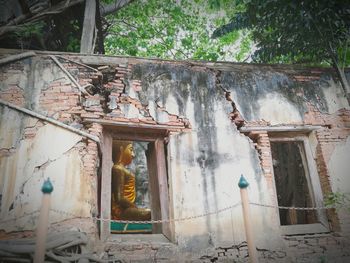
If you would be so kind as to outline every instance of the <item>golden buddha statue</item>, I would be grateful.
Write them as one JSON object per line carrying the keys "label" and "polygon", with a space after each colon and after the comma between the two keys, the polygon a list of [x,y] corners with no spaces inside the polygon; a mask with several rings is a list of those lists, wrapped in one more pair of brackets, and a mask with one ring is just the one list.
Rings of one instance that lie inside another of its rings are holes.
{"label": "golden buddha statue", "polygon": [[151,219],[151,210],[143,208],[138,208],[135,203],[136,195],[135,176],[125,167],[131,163],[134,157],[133,145],[131,141],[113,141],[113,152],[112,156],[114,164],[112,170],[112,190],[111,215],[112,219],[117,220],[134,220],[138,221],[149,220]]}

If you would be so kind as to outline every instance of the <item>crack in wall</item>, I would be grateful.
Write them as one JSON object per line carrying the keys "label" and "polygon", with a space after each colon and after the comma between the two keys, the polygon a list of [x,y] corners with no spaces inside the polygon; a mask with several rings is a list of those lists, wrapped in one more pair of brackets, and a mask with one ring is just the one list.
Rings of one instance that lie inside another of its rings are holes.
{"label": "crack in wall", "polygon": [[216,87],[220,89],[224,92],[226,101],[229,101],[232,107],[232,112],[230,112],[229,117],[230,115],[230,120],[235,124],[238,130],[245,125],[245,121],[238,109],[233,99],[232,100],[231,92],[225,88],[225,84],[222,84],[221,81],[221,77],[222,71],[218,70],[211,70],[214,72],[215,76],[215,81]]}
{"label": "crack in wall", "polygon": [[[33,119],[35,123],[32,125],[24,127],[21,125],[23,128],[22,127],[23,133],[22,131],[21,135],[16,142],[16,145],[8,149],[4,148],[0,149],[0,154],[3,149],[8,150],[9,153],[14,154],[15,154],[18,149],[18,146],[21,145],[22,141],[24,141],[28,139],[28,133],[27,133],[30,128],[33,135],[34,136],[30,136],[30,138],[36,137],[35,136],[38,130],[48,124],[43,124],[45,123],[37,119],[33,118]],[[23,120],[24,119],[22,117],[21,120]],[[28,120],[31,120],[29,117]],[[23,123],[25,121],[22,121],[22,122]],[[27,165],[26,163],[25,167]]]}
{"label": "crack in wall", "polygon": [[[141,122],[144,122],[150,124],[163,124],[167,122],[176,122],[183,123],[184,128],[190,128],[190,122],[184,117],[169,113],[160,103],[160,98],[155,98],[154,103],[156,106],[156,113],[161,117],[153,116],[150,111],[149,104],[144,104],[139,100],[131,96],[127,90],[128,89],[133,90],[137,95],[141,90],[141,82],[137,80],[129,80],[131,72],[129,67],[122,68],[120,65],[116,68],[112,68],[108,66],[101,66],[97,68],[101,70],[103,78],[106,79],[102,87],[98,92],[100,99],[99,105],[103,108],[103,112],[108,115],[116,118],[137,119]],[[85,107],[85,111],[89,111],[89,107]],[[105,77],[107,73],[108,77]]]}
{"label": "crack in wall", "polygon": [[[231,121],[236,127],[239,132],[247,138],[249,143],[255,151],[256,154],[259,160],[259,165],[261,169],[266,176],[271,174],[270,168],[266,168],[266,158],[264,158],[263,152],[261,148],[261,142],[264,138],[266,132],[252,132],[248,133],[242,132],[241,128],[245,126],[248,122],[244,119],[242,115],[238,109],[237,104],[232,97],[230,92],[226,86],[228,84],[222,82],[222,71],[218,70],[211,70],[215,75],[215,83],[216,87],[224,93],[225,100],[229,102],[231,107],[232,107],[232,111],[228,114]],[[265,125],[268,124],[264,121],[259,121],[257,123],[261,124],[261,122]]]}
{"label": "crack in wall", "polygon": [[[15,130],[19,130],[19,133],[14,135],[18,135],[12,147],[4,147],[0,148],[0,156],[10,156],[16,153],[16,152],[18,148],[24,140],[35,137],[37,130],[45,125],[44,122],[43,122],[38,119],[32,117],[28,117],[26,114],[22,113],[17,113],[19,117],[20,121],[19,120],[20,124],[19,127]],[[34,124],[29,124],[34,120]],[[26,121],[28,123],[25,125]],[[12,109],[9,110],[12,111]]]}
{"label": "crack in wall", "polygon": [[47,166],[53,162],[54,162],[61,158],[65,155],[70,153],[73,149],[77,148],[76,146],[82,142],[82,139],[77,142],[71,147],[67,150],[61,153],[59,157],[53,159],[49,159],[43,163],[34,167],[33,173],[38,172],[38,171],[46,169]]}
{"label": "crack in wall", "polygon": [[[222,260],[236,260],[239,262],[249,257],[248,250],[247,242],[244,241],[236,245],[235,244],[230,246],[220,247],[215,248],[214,254],[210,255],[203,255],[198,259],[212,262],[222,262]],[[277,250],[273,250],[262,248],[256,247],[260,258],[271,260],[279,260],[287,258],[287,253],[285,251]]]}
{"label": "crack in wall", "polygon": [[[82,140],[80,140],[67,150],[61,153],[57,158],[51,159],[48,158],[47,161],[46,161],[41,164],[35,166],[32,171],[31,176],[30,176],[23,182],[22,183],[19,189],[19,193],[13,198],[13,202],[11,204],[9,208],[9,212],[10,211],[15,208],[16,205],[22,206],[24,201],[23,202],[22,197],[25,193],[24,190],[26,186],[31,180],[32,179],[39,174],[39,177],[43,180],[44,180],[44,176],[45,170],[50,164],[54,162],[73,151]],[[25,165],[24,167],[28,166],[29,160]]]}
{"label": "crack in wall", "polygon": [[[127,87],[134,88],[129,79],[124,80],[120,77],[111,76],[115,73],[123,76],[123,78],[129,74],[127,73],[122,73],[115,70],[113,74],[106,76],[102,73],[102,78],[97,78],[98,81],[102,81],[102,85],[93,82],[97,80],[92,79],[90,88],[92,93],[96,92],[97,95],[98,105],[102,105],[105,110],[102,112],[106,114],[111,112],[115,109],[121,111],[120,105],[132,105],[136,107],[141,115],[152,118],[152,121],[156,122],[156,117],[151,115],[148,105],[141,104],[143,108],[138,108],[136,104],[138,100],[128,95]],[[262,151],[258,148],[259,144],[259,139],[264,132],[251,133],[243,132],[241,128],[245,125],[252,126],[267,126],[270,124],[257,121],[250,121],[246,122],[242,117],[237,107],[242,106],[241,101],[234,101],[228,88],[229,87],[221,83],[221,71],[215,71],[216,80],[216,87],[224,92],[223,97],[229,102],[232,109],[229,116],[231,120],[237,128],[238,131],[243,135],[249,138],[249,142],[253,144],[256,151],[260,159],[260,164],[262,167]],[[107,100],[111,98],[111,92],[106,85],[110,84],[113,85],[113,80],[121,80],[120,86],[114,91],[121,91],[114,99],[113,105]],[[151,101],[156,105],[156,109],[169,115],[181,119],[179,115],[171,114],[160,102],[159,97]],[[271,258],[276,257],[285,257],[277,251],[257,248],[259,252],[263,253],[265,257]],[[54,158],[54,160],[47,160],[40,164],[34,167],[34,172],[41,172],[46,169],[51,162],[56,160],[59,158]],[[84,157],[89,154],[86,141],[82,140],[76,143],[76,145],[83,142],[85,147],[79,147],[79,153],[84,163]],[[229,249],[229,248],[219,247],[220,253],[218,252],[216,256],[211,259],[216,260],[223,259]],[[199,162],[202,169],[206,167],[205,160],[208,159],[203,150],[201,158],[198,162]],[[82,125],[79,127],[84,127],[81,123],[83,122],[83,118],[80,113],[70,115],[75,116],[77,125]],[[81,107],[80,111],[88,111],[88,106],[78,104],[77,106]],[[27,179],[23,184],[20,192],[24,192],[24,186],[28,183],[29,179]],[[84,72],[78,76],[86,80],[86,76],[84,76]],[[29,131],[33,126],[29,126],[24,129]],[[69,111],[75,111],[74,107],[70,107]],[[54,114],[59,113],[64,111],[55,111]],[[86,102],[90,98],[84,98]],[[100,115],[100,119],[106,116]],[[125,67],[125,71],[130,70]],[[100,71],[104,68],[99,67]],[[245,112],[241,107],[243,114]],[[4,149],[3,152],[9,152]],[[106,65],[101,67],[107,67]],[[110,72],[113,72],[112,68]],[[107,83],[104,83],[105,79]],[[0,155],[2,150],[0,149]],[[210,256],[208,256],[209,260]]]}
{"label": "crack in wall", "polygon": [[11,147],[9,148],[0,148],[0,157],[5,156],[7,157],[10,156],[15,153],[17,148],[15,147]]}

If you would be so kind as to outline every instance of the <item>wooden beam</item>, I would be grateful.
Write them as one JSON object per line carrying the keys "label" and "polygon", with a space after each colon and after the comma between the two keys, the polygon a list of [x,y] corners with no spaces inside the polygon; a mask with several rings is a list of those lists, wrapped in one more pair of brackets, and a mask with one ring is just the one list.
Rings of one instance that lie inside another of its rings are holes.
{"label": "wooden beam", "polygon": [[[147,163],[149,179],[149,190],[151,194],[149,195],[150,199],[151,207],[151,212],[152,220],[157,220],[162,219],[161,209],[160,206],[160,202],[158,177],[157,160],[156,149],[154,143],[150,143],[146,152],[147,159]],[[160,224],[153,224],[152,227],[152,233],[161,233],[162,227]]]}
{"label": "wooden beam", "polygon": [[81,41],[80,53],[84,53],[91,54],[93,53],[93,46],[95,31],[95,26],[96,6],[96,1],[94,0],[86,0],[85,5],[84,21],[83,26]]}
{"label": "wooden beam", "polygon": [[[112,138],[110,132],[104,132],[102,143],[102,167],[101,190],[101,205],[100,203],[101,211],[100,216],[104,219],[111,219],[111,172],[113,164],[112,157]],[[100,222],[100,237],[101,241],[105,241],[109,238],[110,234],[110,222],[102,220]]]}
{"label": "wooden beam", "polygon": [[[167,177],[167,173],[165,153],[164,146],[164,140],[158,138],[155,142],[156,162],[157,168],[158,182],[160,202],[161,216],[162,220],[170,219],[169,210],[169,197]],[[174,241],[174,235],[173,230],[170,223],[162,223],[162,232],[170,241]]]}

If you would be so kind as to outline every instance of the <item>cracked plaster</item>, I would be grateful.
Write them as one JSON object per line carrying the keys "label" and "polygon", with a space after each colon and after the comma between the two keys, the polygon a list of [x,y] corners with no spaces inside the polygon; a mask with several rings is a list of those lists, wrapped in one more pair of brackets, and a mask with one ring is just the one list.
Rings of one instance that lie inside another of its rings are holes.
{"label": "cracked plaster", "polygon": [[[262,193],[268,193],[266,182],[259,165],[258,155],[248,138],[239,132],[229,118],[229,114],[233,109],[232,103],[226,101],[225,94],[221,88],[216,87],[215,74],[168,65],[139,65],[141,74],[139,78],[143,82],[142,90],[139,94],[139,99],[147,102],[150,114],[156,117],[158,108],[165,108],[164,112],[175,113],[185,116],[191,124],[192,129],[187,133],[170,135],[168,153],[170,157],[169,174],[174,195],[174,217],[179,218],[206,213],[232,205],[240,199],[238,185],[239,175],[244,174],[251,184],[250,189],[252,201],[262,200],[267,203],[271,203],[270,196]],[[229,240],[235,244],[244,241],[243,225],[241,207],[239,206],[234,209],[217,214],[175,224],[177,239],[179,246],[188,249],[204,249],[210,246],[221,244]],[[277,222],[271,222],[270,219],[275,212],[271,210],[267,211],[263,209],[254,207],[252,212],[257,233],[257,241],[263,248],[274,247],[284,247],[276,231],[278,227]],[[277,234],[270,234],[267,240],[264,231]],[[163,73],[167,69],[171,74]]]}
{"label": "cracked plaster", "polygon": [[[10,219],[19,215],[26,214],[36,211],[40,208],[41,198],[41,187],[44,179],[50,177],[56,190],[52,193],[53,199],[53,204],[74,213],[81,214],[90,212],[87,206],[80,203],[89,195],[90,191],[88,185],[88,181],[83,179],[82,165],[78,149],[73,148],[82,140],[80,136],[58,127],[48,124],[38,128],[34,138],[23,139],[18,143],[15,152],[10,156],[2,156],[0,159],[0,186],[2,190],[2,197],[0,216],[2,220]],[[31,128],[36,119],[31,118],[25,118],[15,111],[9,110],[8,114],[13,117],[9,118],[3,118],[1,123],[2,127],[1,131],[8,135],[13,130],[17,129],[19,135],[27,126]],[[29,230],[36,226],[26,217],[23,219],[0,225],[0,229],[11,231],[21,229]],[[27,124],[17,127],[21,123]],[[22,120],[22,122],[13,120]],[[87,191],[80,191],[83,189]]]}
{"label": "cracked plaster", "polygon": [[23,116],[12,110],[7,107],[1,105],[0,108],[0,149],[16,149],[18,146],[19,142],[22,137],[24,121],[23,120]]}
{"label": "cracked plaster", "polygon": [[286,74],[272,71],[259,71],[257,67],[255,71],[237,72],[222,72],[220,76],[220,82],[223,88],[231,92],[232,98],[245,121],[265,121],[272,124],[278,124],[303,123],[304,115],[307,111],[307,102],[313,105],[322,112],[331,114],[342,108],[349,108],[346,99],[342,94],[342,91],[339,83],[335,83],[333,79],[327,75],[321,75],[319,79],[306,82],[299,82],[295,81]]}
{"label": "cracked plaster", "polygon": [[327,104],[329,111],[328,109],[329,114],[332,114],[343,108],[349,108],[349,106],[346,98],[344,97],[343,92],[341,86],[336,84],[333,79],[330,79],[324,84],[324,88],[323,88]]}
{"label": "cracked plaster", "polygon": [[[173,65],[151,65],[141,66],[140,75],[143,91],[129,94],[132,98],[137,97],[148,105],[151,115],[161,123],[162,118],[157,117],[158,108],[162,108],[163,112],[188,117],[193,128],[190,132],[170,135],[169,153],[169,172],[174,194],[175,217],[201,214],[230,205],[239,199],[237,182],[242,172],[251,184],[249,188],[252,200],[267,203],[271,202],[269,192],[259,164],[258,155],[248,138],[239,133],[228,117],[233,106],[224,99],[225,95],[214,83],[217,79],[213,79],[210,73]],[[300,123],[305,101],[310,94],[303,98],[296,96],[289,87],[290,82],[284,74],[274,74],[269,71],[267,80],[264,72],[256,71],[253,76],[236,77],[241,87],[247,90],[252,87],[252,97],[246,96],[245,91],[222,81],[233,94],[233,101],[248,119],[264,118],[272,124],[291,121],[289,114],[293,113],[292,120]],[[176,232],[180,247],[191,249],[204,249],[225,242],[236,244],[245,239],[240,207],[220,214],[201,218],[193,222],[176,223]],[[80,193],[89,193],[89,189],[85,189],[86,184],[79,184],[82,180],[81,163],[75,158],[78,154],[73,146],[65,152],[57,155],[53,162],[41,158],[36,170],[37,173],[44,171],[54,176],[57,191],[71,198],[67,201],[56,196],[55,205],[79,213],[87,212],[86,207],[80,207],[84,211],[76,210],[71,200],[76,199],[75,205],[86,197],[74,195],[74,186],[81,188]],[[252,212],[254,223],[254,227],[258,228],[257,243],[259,248],[283,246],[279,236],[278,225],[270,221],[275,212],[266,212],[265,208],[254,208]],[[328,102],[336,104],[340,103],[334,95],[321,89],[319,96],[311,99],[320,99],[320,108],[332,111],[339,106],[331,107]],[[68,167],[66,173],[61,173],[62,166]],[[268,104],[280,104],[277,110]],[[70,177],[70,172],[81,176]],[[125,114],[137,118],[136,114]],[[313,93],[309,86],[308,92]],[[64,192],[69,189],[69,193]]]}
{"label": "cracked plaster", "polygon": [[256,114],[256,119],[263,120],[268,120],[271,125],[282,125],[286,123],[302,123],[302,117],[297,107],[291,103],[284,97],[278,93],[269,93],[265,97],[257,99],[258,109],[259,109]]}
{"label": "cracked plaster", "polygon": [[[25,99],[26,107],[30,109],[37,109],[39,100],[40,92],[48,88],[51,82],[58,81],[62,84],[71,84],[71,82],[68,78],[62,71],[59,67],[54,64],[49,60],[43,60],[39,61],[39,58],[33,57],[28,59],[24,59],[21,65],[23,67],[20,72],[20,75],[18,70],[11,70],[6,66],[1,69],[10,74],[2,74],[6,78],[0,82],[0,91],[5,90],[11,85],[15,85],[23,91]],[[15,73],[17,74],[11,74],[11,72]]]}
{"label": "cracked plaster", "polygon": [[350,168],[350,137],[348,137],[345,143],[339,144],[334,150],[328,163],[331,181],[332,190],[336,192],[339,191],[343,193],[350,193],[350,178],[349,174]]}

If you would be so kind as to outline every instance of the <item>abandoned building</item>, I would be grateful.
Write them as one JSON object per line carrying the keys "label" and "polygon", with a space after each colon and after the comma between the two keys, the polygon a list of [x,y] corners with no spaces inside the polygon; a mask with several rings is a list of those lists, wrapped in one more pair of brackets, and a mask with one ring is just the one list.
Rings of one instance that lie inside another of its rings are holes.
{"label": "abandoned building", "polygon": [[[254,239],[259,262],[350,262],[350,207],[342,203],[327,209],[324,199],[331,194],[341,196],[350,192],[350,107],[337,76],[331,68],[318,68],[294,66],[178,61],[47,52],[10,50],[1,49],[0,57],[0,262],[30,262],[33,256],[36,231],[42,196],[41,188],[45,180],[50,179],[52,185],[46,253],[47,262],[248,262],[249,258],[238,182],[242,174],[249,183],[248,192]],[[350,81],[350,71],[346,71],[347,76]]]}

